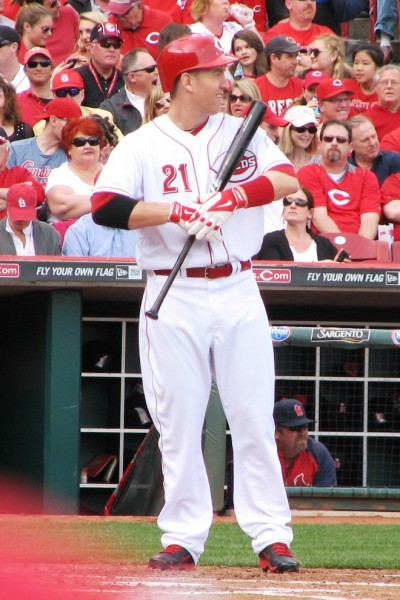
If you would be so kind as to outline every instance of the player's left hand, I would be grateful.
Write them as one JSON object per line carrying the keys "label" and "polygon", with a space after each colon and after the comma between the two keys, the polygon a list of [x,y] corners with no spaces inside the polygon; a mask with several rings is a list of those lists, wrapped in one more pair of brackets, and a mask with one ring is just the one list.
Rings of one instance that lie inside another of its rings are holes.
{"label": "player's left hand", "polygon": [[192,224],[188,231],[189,235],[195,235],[198,240],[204,239],[209,242],[222,241],[220,229],[224,223],[228,220],[237,209],[246,207],[247,200],[240,188],[235,187],[228,190],[209,194],[203,198],[199,198],[199,203],[202,205],[191,218],[189,222]]}

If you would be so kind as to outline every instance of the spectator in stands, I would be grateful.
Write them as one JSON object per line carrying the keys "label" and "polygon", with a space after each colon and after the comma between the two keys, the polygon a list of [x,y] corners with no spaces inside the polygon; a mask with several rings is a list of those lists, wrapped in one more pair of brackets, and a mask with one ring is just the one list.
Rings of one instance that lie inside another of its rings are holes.
{"label": "spectator in stands", "polygon": [[18,57],[20,62],[23,63],[26,52],[35,47],[46,47],[48,41],[53,31],[53,20],[51,12],[46,8],[39,4],[25,4],[19,11],[15,27],[21,39],[21,43]]}
{"label": "spectator in stands", "polygon": [[134,258],[136,250],[136,232],[133,230],[127,230],[102,226],[94,223],[91,212],[82,216],[69,226],[65,234],[62,249],[62,255],[67,256],[95,256],[112,258],[117,257],[121,257]]}
{"label": "spectator in stands", "polygon": [[73,53],[66,58],[65,65],[66,68],[76,68],[84,65],[90,63],[90,52],[91,44],[90,37],[91,31],[95,25],[107,22],[107,18],[101,11],[91,11],[89,12],[83,12],[79,15],[78,32],[79,36]]}
{"label": "spectator in stands", "polygon": [[80,74],[84,82],[84,102],[85,106],[96,108],[100,106],[103,101],[117,93],[123,87],[124,83],[121,71],[116,67],[120,59],[122,40],[123,40],[121,32],[117,26],[108,22],[94,26],[90,35],[91,44],[90,51],[90,63],[76,69]]}
{"label": "spectator in stands", "polygon": [[158,53],[169,43],[174,40],[187,35],[191,35],[191,30],[189,26],[184,24],[180,23],[173,22],[166,25],[160,30],[158,44]]}
{"label": "spectator in stands", "polygon": [[234,82],[232,89],[228,97],[228,114],[239,117],[243,116],[243,111],[246,106],[250,105],[253,100],[259,100],[261,99],[259,90],[257,86],[253,81],[246,78],[242,78]]}
{"label": "spectator in stands", "polygon": [[[58,70],[54,75],[51,82],[52,93],[55,98],[70,98],[76,102],[81,109],[82,116],[92,116],[96,114],[104,118],[109,120],[111,124],[115,127],[113,121],[113,117],[111,113],[102,109],[82,106],[82,102],[84,98],[84,84],[81,75],[74,69],[67,69],[63,70]],[[43,119],[34,125],[34,132],[36,136],[43,131],[45,124],[45,120]],[[115,129],[118,139],[122,139],[123,135],[119,129]]]}
{"label": "spectator in stands", "polygon": [[299,183],[310,190],[314,197],[315,206],[313,216],[313,225],[318,232],[351,232],[359,234],[371,239],[376,238],[380,216],[380,193],[378,180],[375,175],[368,170],[359,168],[349,164],[348,158],[352,150],[352,131],[348,123],[338,120],[331,120],[323,123],[320,134],[320,162],[307,165],[297,172]]}
{"label": "spectator in stands", "polygon": [[149,51],[143,48],[137,48],[127,53],[124,57],[122,63],[122,71],[125,85],[117,94],[101,103],[101,108],[107,110],[112,113],[115,122],[124,135],[133,131],[140,127],[144,113],[145,100],[158,81],[158,74],[157,65]]}
{"label": "spectator in stands", "polygon": [[286,36],[297,42],[300,46],[305,47],[314,42],[316,37],[324,33],[333,33],[333,30],[323,25],[319,25],[313,22],[316,12],[316,4],[315,0],[286,0],[285,4],[289,12],[289,19],[274,26],[265,34],[264,38],[265,44],[277,36]]}
{"label": "spectator in stands", "polygon": [[84,214],[90,213],[91,209],[90,197],[93,191],[95,182],[102,169],[100,161],[100,152],[105,145],[105,141],[102,127],[97,121],[90,117],[81,117],[69,120],[62,130],[61,145],[68,157],[68,161],[53,169],[48,178],[46,186],[46,199],[49,212],[47,222],[56,223],[60,221],[66,221],[70,223]]}
{"label": "spectator in stands", "polygon": [[116,20],[123,33],[123,41],[122,52],[124,55],[136,48],[146,48],[152,55],[155,60],[157,56],[159,36],[160,32],[165,25],[172,22],[171,14],[151,8],[143,4],[142,0],[111,0],[108,5],[108,9],[112,16],[112,20]]}
{"label": "spectator in stands", "polygon": [[26,52],[24,59],[24,67],[30,83],[30,88],[24,92],[17,95],[18,104],[22,120],[32,127],[40,120],[44,118],[47,104],[52,100],[53,96],[51,89],[50,82],[53,70],[52,58],[48,50],[42,47],[35,47]]}
{"label": "spectator in stands", "polygon": [[311,192],[306,188],[302,187],[294,194],[282,199],[283,217],[286,227],[266,234],[263,239],[261,250],[254,258],[261,260],[287,260],[301,262],[314,262],[322,260],[334,260],[338,253],[336,247],[325,237],[316,235],[311,229],[314,201]]}
{"label": "spectator in stands", "polygon": [[348,119],[350,110],[351,96],[353,95],[353,91],[350,86],[347,79],[343,80],[330,78],[321,82],[317,89],[317,96],[321,122],[325,122],[334,119],[344,121]]}
{"label": "spectator in stands", "polygon": [[283,129],[279,146],[280,148],[289,159],[297,170],[309,163],[317,152],[318,141],[317,138],[317,120],[314,110],[306,106],[292,106],[285,112],[284,117],[289,123],[289,126]]}
{"label": "spectator in stands", "polygon": [[328,76],[325,72],[316,70],[310,70],[305,74],[303,82],[303,88],[302,95],[294,100],[293,105],[299,105],[306,106],[314,111],[317,120],[319,121],[320,115],[317,96],[316,92],[317,88],[321,82],[328,78]]}
{"label": "spectator in stands", "polygon": [[379,139],[382,140],[384,136],[400,126],[400,67],[396,65],[385,65],[378,70],[376,74],[376,87],[378,99],[376,104],[363,113],[372,120],[375,126]]}
{"label": "spectator in stands", "polygon": [[268,42],[265,48],[265,52],[267,59],[267,66],[268,70],[266,74],[254,80],[259,88],[262,100],[269,105],[274,112],[279,115],[285,111],[302,92],[303,84],[302,80],[293,76],[296,69],[297,61],[297,55],[302,48],[285,36],[278,36]]}
{"label": "spectator in stands", "polygon": [[57,231],[48,224],[37,220],[37,193],[34,187],[25,183],[18,183],[11,186],[7,192],[6,201],[7,216],[0,221],[0,254],[24,256],[47,255],[61,255],[61,238]]}
{"label": "spectator in stands", "polygon": [[239,14],[233,13],[235,21],[229,20],[231,13],[231,8],[228,0],[193,0],[191,6],[192,15],[195,22],[190,26],[192,33],[198,33],[212,35],[216,41],[216,45],[220,47],[226,54],[230,54],[231,50],[232,39],[235,34],[243,29],[252,31],[261,38],[256,28],[253,10],[242,5],[242,10]]}
{"label": "spectator in stands", "polygon": [[169,109],[171,100],[170,99],[170,93],[166,93],[165,94],[160,84],[152,87],[150,94],[146,97],[145,105],[143,123],[147,123],[151,121],[155,118],[162,115],[167,113]]}
{"label": "spectator in stands", "polygon": [[264,75],[267,71],[267,62],[263,44],[258,35],[249,30],[244,29],[234,34],[231,45],[231,53],[235,55],[239,60],[239,62],[229,67],[229,71],[235,79],[243,77],[254,78]]}
{"label": "spectator in stands", "polygon": [[347,66],[345,57],[346,53],[345,41],[337,35],[332,33],[328,33],[317,36],[309,46],[307,52],[311,60],[311,68],[318,71],[323,71],[330,77],[336,79],[342,79],[345,77],[351,77],[351,69]]}
{"label": "spectator in stands", "polygon": [[400,152],[400,126],[383,136],[380,144],[382,150],[392,151],[398,153],[396,152]]}
{"label": "spectator in stands", "polygon": [[53,24],[51,34],[46,43],[46,47],[52,55],[55,67],[61,63],[74,51],[78,37],[78,23],[79,19],[77,11],[73,7],[67,3],[63,4],[60,0],[26,0],[28,5],[33,2],[42,6],[50,12],[53,20]]}
{"label": "spectator in stands", "polygon": [[36,191],[36,197],[38,206],[44,202],[44,188],[39,184],[25,167],[21,166],[16,166],[9,168],[6,166],[9,158],[11,146],[9,141],[6,138],[0,137],[0,218],[6,217],[6,196],[9,188],[16,183],[25,183],[32,186]]}
{"label": "spectator in stands", "polygon": [[0,26],[0,72],[4,78],[8,80],[15,89],[17,93],[22,92],[28,89],[30,85],[24,69],[18,58],[21,39],[18,33],[13,28],[6,26]]}
{"label": "spectator in stands", "polygon": [[33,136],[33,130],[28,124],[22,121],[18,105],[16,92],[14,88],[7,80],[0,76],[0,134],[11,141],[15,141],[19,139],[24,139]]}
{"label": "spectator in stands", "polygon": [[353,151],[349,159],[350,163],[361,168],[371,170],[376,176],[381,187],[386,179],[392,174],[400,172],[400,156],[399,152],[383,151],[380,148],[380,143],[373,123],[363,114],[358,114],[349,119],[348,122],[352,130],[352,141]]}
{"label": "spectator in stands", "polygon": [[58,167],[67,160],[67,156],[61,146],[61,140],[62,130],[68,120],[81,116],[81,109],[74,101],[68,98],[56,98],[47,105],[45,118],[47,122],[42,133],[35,137],[15,142],[11,145],[11,151],[8,163],[8,167],[19,165],[28,169],[35,179],[45,186],[49,175],[52,169]]}
{"label": "spectator in stands", "polygon": [[378,69],[383,66],[384,58],[381,50],[378,46],[368,43],[364,43],[357,46],[353,52],[352,59],[353,66],[352,71],[354,79],[349,82],[354,92],[351,103],[351,113],[360,113],[374,106],[378,100],[376,89],[376,74]]}
{"label": "spectator in stands", "polygon": [[335,462],[324,444],[309,437],[308,432],[308,425],[316,421],[307,418],[304,406],[300,401],[292,399],[282,399],[274,404],[275,437],[285,486],[319,486],[324,487],[337,485],[336,470]]}
{"label": "spectator in stands", "polygon": [[398,19],[398,9],[397,0],[377,0],[377,16],[375,24],[375,36],[379,39],[380,45],[384,58],[384,63],[387,64],[391,62],[393,55],[391,45],[392,40],[395,38],[397,29]]}

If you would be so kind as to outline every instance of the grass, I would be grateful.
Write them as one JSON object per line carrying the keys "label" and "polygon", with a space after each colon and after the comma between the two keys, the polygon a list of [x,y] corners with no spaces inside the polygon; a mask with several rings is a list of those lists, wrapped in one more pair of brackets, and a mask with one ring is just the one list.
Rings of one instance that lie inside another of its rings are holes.
{"label": "grass", "polygon": [[[155,523],[101,519],[91,520],[40,517],[36,518],[10,517],[0,519],[0,546],[9,558],[22,560],[29,556],[33,559],[52,562],[107,563],[146,563],[150,555],[160,549],[160,533]],[[295,538],[292,548],[304,567],[380,569],[400,569],[400,525],[358,525],[344,524],[332,525],[312,524],[302,525],[298,524],[293,526]],[[201,561],[201,566],[238,566],[249,567],[258,565],[249,539],[236,524],[215,523],[212,527],[206,549]]]}

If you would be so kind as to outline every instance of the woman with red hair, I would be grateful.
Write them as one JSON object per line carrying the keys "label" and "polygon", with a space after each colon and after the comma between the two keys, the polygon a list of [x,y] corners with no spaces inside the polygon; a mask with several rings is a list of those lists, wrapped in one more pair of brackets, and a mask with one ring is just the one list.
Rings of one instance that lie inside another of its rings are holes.
{"label": "woman with red hair", "polygon": [[[93,191],[95,182],[102,168],[100,157],[101,151],[106,144],[103,129],[97,120],[91,117],[74,118],[67,122],[62,131],[61,144],[68,157],[68,161],[59,167],[52,170],[48,178],[46,189],[46,199],[49,211],[48,221],[52,223],[63,221],[65,225],[69,225],[79,217],[91,211],[90,197]],[[62,226],[64,233],[67,227]]]}

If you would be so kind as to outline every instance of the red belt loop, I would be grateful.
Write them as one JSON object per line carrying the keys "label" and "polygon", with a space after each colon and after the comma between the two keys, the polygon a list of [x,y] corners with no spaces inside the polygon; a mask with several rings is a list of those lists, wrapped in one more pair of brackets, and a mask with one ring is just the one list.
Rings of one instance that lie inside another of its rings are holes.
{"label": "red belt loop", "polygon": [[[231,263],[226,263],[224,264],[217,264],[206,266],[208,267],[190,268],[184,270],[186,277],[201,278],[205,278],[210,280],[224,277],[228,277],[234,273],[234,265]],[[251,261],[240,261],[240,272],[248,270],[251,268]],[[165,269],[155,270],[152,272],[156,275],[168,276],[171,272],[171,270]]]}

